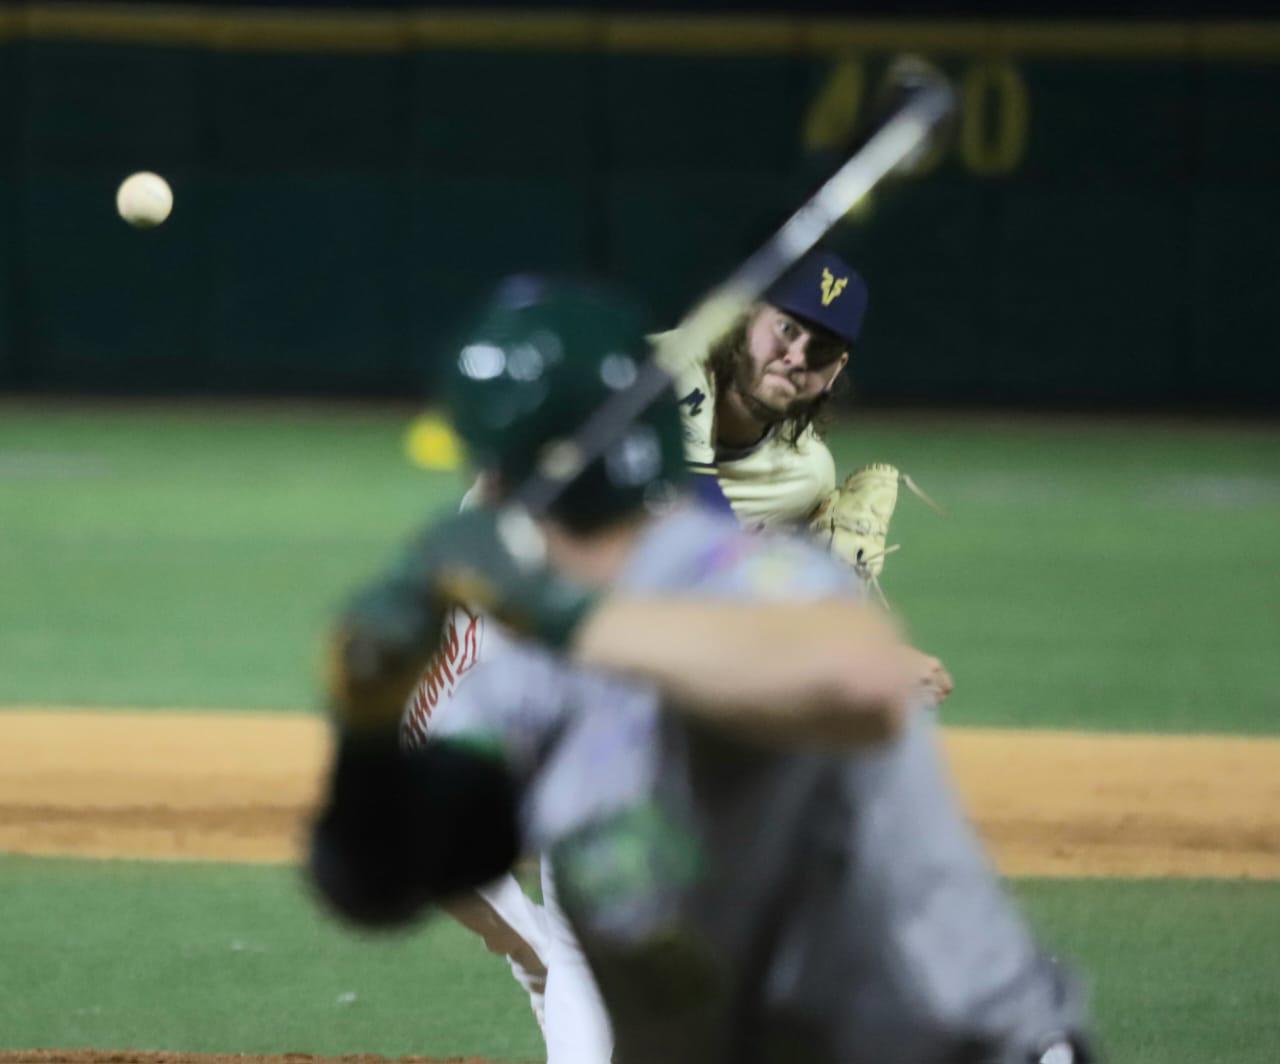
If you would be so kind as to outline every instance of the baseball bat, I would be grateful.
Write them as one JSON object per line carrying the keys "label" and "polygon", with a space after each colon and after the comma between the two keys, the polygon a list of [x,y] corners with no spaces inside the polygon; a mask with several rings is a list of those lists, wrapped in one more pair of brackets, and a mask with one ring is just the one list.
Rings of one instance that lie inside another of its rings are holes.
{"label": "baseball bat", "polygon": [[936,68],[912,56],[896,60],[887,75],[887,95],[894,98],[886,116],[863,137],[855,151],[767,241],[689,311],[675,330],[666,334],[654,356],[644,364],[635,381],[600,405],[571,437],[551,442],[543,449],[535,473],[516,489],[508,506],[524,511],[525,516],[542,516],[584,469],[622,439],[638,416],[667,389],[673,379],[663,366],[682,364],[701,355],[757,299],[878,184],[896,171],[905,171],[926,152],[928,146],[956,109],[956,97],[945,77]]}

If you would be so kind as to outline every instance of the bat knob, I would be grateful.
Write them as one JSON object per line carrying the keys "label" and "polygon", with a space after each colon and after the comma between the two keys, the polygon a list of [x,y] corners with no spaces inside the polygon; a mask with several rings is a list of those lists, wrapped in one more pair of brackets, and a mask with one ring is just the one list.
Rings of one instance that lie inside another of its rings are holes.
{"label": "bat knob", "polygon": [[944,149],[953,134],[958,107],[958,99],[946,75],[936,66],[921,56],[908,54],[896,57],[890,64],[879,91],[877,109],[882,114],[894,114],[908,108],[925,127],[926,133],[918,147],[904,157],[895,169],[896,173],[907,175],[917,172],[940,151]]}

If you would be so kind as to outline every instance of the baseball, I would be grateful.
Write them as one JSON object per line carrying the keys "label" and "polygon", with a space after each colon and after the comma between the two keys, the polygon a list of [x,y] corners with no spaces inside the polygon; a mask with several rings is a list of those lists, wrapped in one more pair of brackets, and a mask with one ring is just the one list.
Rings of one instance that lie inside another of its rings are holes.
{"label": "baseball", "polygon": [[170,214],[173,204],[173,195],[169,185],[164,178],[152,172],[143,171],[132,174],[123,181],[117,190],[116,203],[119,215],[132,226],[140,228],[150,228],[163,223]]}

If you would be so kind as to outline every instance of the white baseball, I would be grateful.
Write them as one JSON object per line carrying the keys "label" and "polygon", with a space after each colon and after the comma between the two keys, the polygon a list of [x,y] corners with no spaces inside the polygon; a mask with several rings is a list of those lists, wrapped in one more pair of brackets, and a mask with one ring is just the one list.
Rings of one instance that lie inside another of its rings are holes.
{"label": "white baseball", "polygon": [[173,208],[173,193],[165,179],[156,173],[144,171],[132,174],[123,181],[117,190],[116,203],[119,215],[133,227],[146,228],[157,226],[166,220]]}

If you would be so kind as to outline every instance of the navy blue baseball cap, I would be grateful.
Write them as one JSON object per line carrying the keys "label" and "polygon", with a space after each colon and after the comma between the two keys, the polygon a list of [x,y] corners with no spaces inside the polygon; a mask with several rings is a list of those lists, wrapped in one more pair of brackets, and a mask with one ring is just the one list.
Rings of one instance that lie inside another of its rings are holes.
{"label": "navy blue baseball cap", "polygon": [[765,291],[764,301],[807,322],[820,327],[851,344],[855,342],[860,334],[868,302],[867,286],[859,274],[834,253],[816,248],[806,254],[798,263]]}

